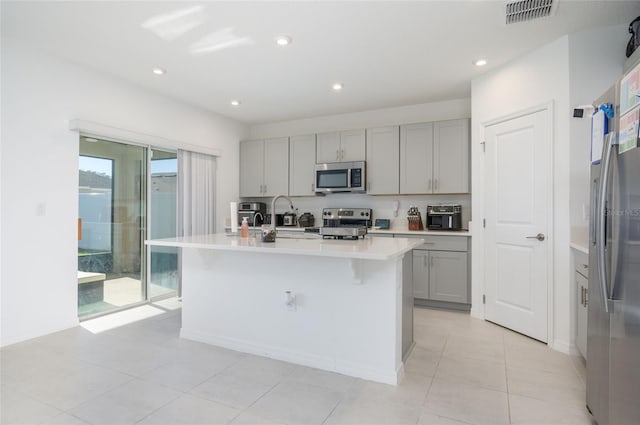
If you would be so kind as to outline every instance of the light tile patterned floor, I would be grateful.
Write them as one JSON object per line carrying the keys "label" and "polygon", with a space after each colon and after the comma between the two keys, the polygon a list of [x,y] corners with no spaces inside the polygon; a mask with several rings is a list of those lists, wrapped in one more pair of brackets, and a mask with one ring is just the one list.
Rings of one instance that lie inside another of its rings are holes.
{"label": "light tile patterned floor", "polygon": [[1,424],[363,424],[590,424],[591,420],[585,408],[585,371],[581,360],[549,350],[545,345],[487,322],[471,318],[468,314],[426,309],[415,309],[415,348],[406,365],[406,376],[397,387],[367,381],[179,339],[180,311],[168,300],[157,315],[141,310],[140,321],[131,321],[132,311],[115,329],[103,330],[110,318],[96,319],[100,321],[1,349]]}

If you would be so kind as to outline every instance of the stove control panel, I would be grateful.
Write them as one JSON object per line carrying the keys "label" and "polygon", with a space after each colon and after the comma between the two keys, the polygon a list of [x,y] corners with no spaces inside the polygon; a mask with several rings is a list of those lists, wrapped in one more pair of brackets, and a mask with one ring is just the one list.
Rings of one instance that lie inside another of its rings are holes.
{"label": "stove control panel", "polygon": [[324,208],[322,213],[323,219],[323,225],[329,227],[352,226],[356,226],[371,227],[372,219],[372,209],[368,208]]}

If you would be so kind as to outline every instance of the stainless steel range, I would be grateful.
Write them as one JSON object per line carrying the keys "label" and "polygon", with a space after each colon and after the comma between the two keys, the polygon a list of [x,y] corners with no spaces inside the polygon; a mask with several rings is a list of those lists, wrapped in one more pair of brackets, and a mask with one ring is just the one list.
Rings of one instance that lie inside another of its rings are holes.
{"label": "stainless steel range", "polygon": [[372,223],[372,209],[368,208],[324,208],[322,213],[323,221],[323,227],[319,229],[319,233],[325,238],[342,239],[354,239],[363,238],[367,233],[367,229],[371,227]]}

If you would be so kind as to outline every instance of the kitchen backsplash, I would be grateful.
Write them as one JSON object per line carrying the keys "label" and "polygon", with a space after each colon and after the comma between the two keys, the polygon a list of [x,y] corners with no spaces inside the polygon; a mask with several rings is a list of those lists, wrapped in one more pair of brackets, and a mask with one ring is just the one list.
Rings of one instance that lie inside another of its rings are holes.
{"label": "kitchen backsplash", "polygon": [[[462,225],[464,229],[468,229],[468,223],[471,218],[471,195],[467,194],[439,195],[422,195],[408,196],[404,195],[392,196],[373,196],[362,194],[331,194],[331,195],[312,197],[292,197],[293,204],[296,209],[298,216],[308,211],[315,216],[315,226],[322,225],[322,208],[329,208],[347,207],[356,208],[372,208],[374,221],[377,218],[387,218],[391,220],[391,229],[406,230],[408,226],[407,217],[407,212],[410,206],[417,206],[424,221],[427,205],[436,204],[449,204],[453,203],[462,205]],[[242,198],[243,201],[267,202],[267,211],[270,212],[270,206],[272,198]],[[283,213],[287,211],[287,201],[279,200],[276,208],[278,213]],[[397,200],[398,205],[397,217],[394,217],[394,204]]]}

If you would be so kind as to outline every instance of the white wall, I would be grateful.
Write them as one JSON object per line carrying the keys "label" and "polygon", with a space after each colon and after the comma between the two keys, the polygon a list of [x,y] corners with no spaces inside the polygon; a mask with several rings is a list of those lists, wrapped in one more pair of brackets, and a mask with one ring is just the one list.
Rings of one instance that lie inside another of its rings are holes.
{"label": "white wall", "polygon": [[[553,103],[553,228],[550,233],[554,257],[552,290],[554,303],[550,307],[553,326],[548,342],[552,348],[565,352],[572,351],[574,313],[572,309],[573,289],[570,256],[570,228],[573,217],[581,212],[571,212],[571,175],[573,150],[577,148],[583,149],[582,139],[584,129],[576,130],[575,144],[572,135],[572,106],[577,102],[592,103],[594,94],[603,90],[599,87],[610,85],[605,81],[617,78],[618,74],[610,64],[601,64],[601,49],[624,51],[624,44],[620,44],[622,26],[598,30],[593,33],[584,33],[565,36],[472,81],[472,191],[474,195],[472,205],[472,221],[481,222],[484,210],[483,157],[480,143],[483,139],[483,123],[551,102]],[[484,317],[482,298],[484,279],[483,232],[479,226],[475,226],[472,241],[473,256],[472,263],[472,316]],[[590,76],[578,75],[585,67],[589,68]],[[585,154],[581,150],[578,154],[583,159]],[[596,40],[596,46],[589,47]]]}
{"label": "white wall", "polygon": [[[569,36],[570,74],[570,101],[572,107],[579,105],[590,105],[621,77],[625,58],[624,49],[629,37],[626,25],[619,25]],[[590,111],[585,111],[585,119],[574,118],[570,119],[571,151],[570,184],[571,190],[570,204],[572,240],[587,241],[589,203],[590,133],[591,128]]]}
{"label": "white wall", "polygon": [[[250,130],[250,139],[257,139],[361,128],[366,128],[464,118],[470,118],[470,99],[459,99],[446,101],[335,115],[252,126]],[[424,217],[427,205],[433,203],[461,203],[463,212],[463,226],[466,228],[471,216],[471,196],[467,194],[461,195],[383,196],[342,194],[335,194],[319,197],[295,197],[294,204],[300,214],[310,212],[315,215],[316,225],[321,224],[321,210],[326,207],[357,207],[373,209],[374,218],[390,218],[392,229],[407,230],[406,213],[410,205],[417,205]],[[393,203],[397,199],[400,204],[397,217],[393,217]],[[277,212],[285,212],[286,203],[278,204]],[[265,198],[256,200],[265,202]],[[269,198],[267,208],[270,209]]]}
{"label": "white wall", "polygon": [[459,99],[447,101],[437,102],[374,110],[352,113],[325,116],[289,121],[272,123],[252,126],[250,130],[250,139],[257,139],[300,135],[333,131],[386,126],[463,118],[469,118],[471,112],[469,99]]}
{"label": "white wall", "polygon": [[2,321],[0,345],[5,345],[74,326],[77,322],[77,251],[76,222],[78,210],[78,133],[67,130],[70,119],[80,119],[199,146],[219,149],[217,199],[217,227],[221,228],[228,210],[228,202],[238,197],[238,140],[247,137],[247,128],[236,122],[139,88],[117,79],[59,60],[3,37],[2,42],[1,75],[2,97],[1,196],[2,214],[1,281]]}
{"label": "white wall", "polygon": [[[569,318],[566,313],[570,300],[565,282],[569,281],[569,183],[568,179],[569,161],[569,123],[567,117],[569,106],[569,78],[568,37],[565,36],[502,67],[472,81],[472,163],[473,221],[480,223],[484,212],[483,155],[479,145],[483,138],[483,124],[493,120],[553,101],[553,187],[553,229],[548,229],[554,255],[553,276],[555,284],[551,286],[555,305],[550,305],[554,324],[553,333],[548,336],[550,345],[566,351],[569,345]],[[484,284],[484,241],[482,229],[476,225],[472,240],[472,249],[474,254],[472,260],[472,315],[484,318],[482,299]]]}

